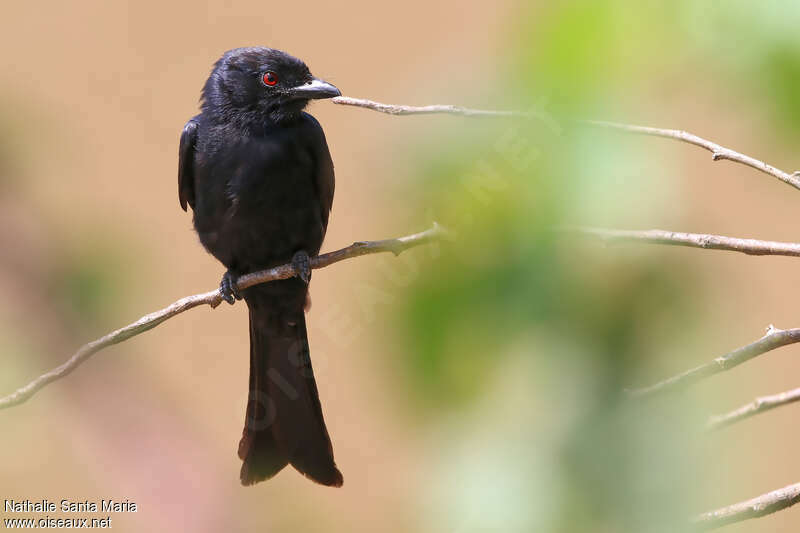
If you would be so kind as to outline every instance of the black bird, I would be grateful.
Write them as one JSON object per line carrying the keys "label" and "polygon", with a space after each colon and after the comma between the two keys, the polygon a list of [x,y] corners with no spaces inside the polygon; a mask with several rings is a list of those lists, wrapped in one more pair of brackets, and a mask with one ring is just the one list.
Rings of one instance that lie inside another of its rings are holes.
{"label": "black bird", "polygon": [[[244,429],[238,452],[243,462],[239,479],[245,486],[270,478],[288,464],[317,483],[340,487],[344,480],[334,461],[331,442],[324,421],[310,359],[304,310],[310,277],[309,257],[318,255],[326,232],[334,191],[334,168],[323,131],[317,120],[303,110],[311,100],[340,96],[338,88],[313,76],[304,62],[276,49],[258,47],[229,50],[216,63],[202,90],[201,113],[187,122],[179,142],[179,201],[185,211],[189,205],[194,211],[194,226],[204,247],[227,268],[219,289],[228,303],[243,297],[249,309],[250,353],[249,395]],[[294,265],[297,276],[237,291],[236,280],[240,275],[290,262]]]}

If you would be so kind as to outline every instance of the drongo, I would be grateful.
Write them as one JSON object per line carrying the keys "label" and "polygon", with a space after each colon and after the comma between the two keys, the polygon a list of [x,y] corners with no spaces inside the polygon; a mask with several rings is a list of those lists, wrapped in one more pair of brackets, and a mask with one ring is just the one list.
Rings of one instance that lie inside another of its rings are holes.
{"label": "drongo", "polygon": [[[243,462],[240,475],[242,484],[249,485],[270,478],[289,464],[311,480],[324,485],[341,487],[343,478],[334,461],[332,447],[323,416],[311,364],[304,311],[311,274],[309,259],[319,253],[326,231],[334,193],[334,168],[323,130],[316,119],[304,111],[310,100],[340,96],[338,88],[312,75],[304,62],[278,50],[260,46],[229,50],[215,64],[201,92],[201,113],[187,122],[180,138],[178,191],[181,208],[192,207],[194,226],[205,249],[227,268],[220,285],[221,296],[230,303],[243,298],[249,310],[250,358],[249,394],[244,427],[238,453]],[[240,275],[292,262],[297,276],[238,290],[235,282]]]}

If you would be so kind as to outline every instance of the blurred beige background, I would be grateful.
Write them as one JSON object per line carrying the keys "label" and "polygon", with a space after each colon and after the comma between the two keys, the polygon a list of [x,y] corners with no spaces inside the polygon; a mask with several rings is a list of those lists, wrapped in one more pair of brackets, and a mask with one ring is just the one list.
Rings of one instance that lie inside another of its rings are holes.
{"label": "blurred beige background", "polygon": [[[234,46],[265,45],[283,49],[307,61],[312,72],[338,85],[346,95],[408,104],[445,103],[492,107],[486,96],[502,66],[516,7],[510,2],[408,2],[401,5],[369,2],[56,2],[7,5],[0,27],[0,364],[0,395],[63,361],[78,346],[182,296],[212,289],[223,271],[202,249],[177,201],[177,144],[182,125],[196,112],[200,88],[217,56]],[[408,393],[386,356],[385,314],[413,269],[406,260],[373,257],[345,263],[315,274],[309,320],[312,354],[325,415],[345,484],[340,491],[315,486],[289,468],[271,481],[246,490],[239,485],[236,447],[242,427],[248,368],[245,306],[195,310],[99,355],[66,379],[46,388],[28,403],[0,413],[0,499],[128,499],[138,504],[138,513],[113,515],[117,531],[406,531],[432,527],[424,518],[436,503],[428,498],[437,462],[450,451],[435,448],[450,419],[427,420],[404,401]],[[356,240],[389,237],[423,229],[396,190],[416,167],[410,164],[415,135],[447,117],[394,118],[323,102],[310,108],[325,127],[337,171],[336,198],[325,249],[334,249]],[[747,168],[712,162],[705,151],[660,140],[620,138],[618,142],[649,164],[672,161],[677,190],[669,208],[639,212],[627,225],[798,241],[797,192]],[[704,325],[672,343],[688,350],[654,363],[662,373],[677,371],[757,339],[768,325],[800,327],[795,294],[800,278],[797,261],[668,248],[650,252],[692,270],[704,293],[695,302]],[[800,166],[795,142],[782,142],[757,100],[743,107],[712,82],[713,72],[693,63],[689,72],[654,70],[629,91],[634,115],[598,117],[687,129],[791,171]],[[800,459],[796,453],[797,408],[787,407],[707,437],[709,481],[715,488],[697,510],[732,503],[800,480]],[[800,347],[783,348],[704,385],[715,409],[724,411],[757,396],[800,386]],[[791,510],[726,531],[796,531],[800,511]],[[631,252],[610,247],[608,254]]]}
{"label": "blurred beige background", "polygon": [[[488,68],[507,10],[502,4],[408,2],[401,8],[369,2],[95,2],[30,3],[7,6],[0,39],[3,47],[0,91],[3,143],[15,172],[6,177],[15,194],[2,198],[1,353],[0,389],[5,392],[62,360],[79,344],[183,296],[215,287],[222,268],[203,251],[177,201],[177,142],[184,122],[196,113],[200,90],[213,62],[228,48],[262,44],[286,50],[307,61],[313,72],[335,83],[347,94],[386,100],[423,101],[451,75],[469,78],[473,69]],[[381,261],[367,258],[315,276],[310,327],[314,363],[326,417],[346,483],[344,490],[324,490],[288,469],[271,482],[246,490],[239,485],[237,449],[246,397],[248,339],[244,306],[197,310],[103,354],[23,407],[2,412],[0,498],[71,499],[127,498],[139,504],[138,513],[113,517],[118,531],[303,531],[412,529],[415,522],[416,488],[421,482],[417,433],[384,389],[393,385],[384,368],[380,340],[369,335],[360,310],[352,308],[352,281]],[[384,185],[404,178],[403,153],[396,153],[393,139],[409,134],[409,126],[375,114],[321,103],[311,109],[325,127],[337,168],[337,195],[326,250],[360,239],[381,238],[424,229],[388,225],[385,211],[403,211]],[[110,283],[115,298],[93,325],[66,324],[54,306],[72,306],[40,284],[66,255],[80,263],[115,261],[118,272]],[[362,333],[349,341],[351,327]]]}

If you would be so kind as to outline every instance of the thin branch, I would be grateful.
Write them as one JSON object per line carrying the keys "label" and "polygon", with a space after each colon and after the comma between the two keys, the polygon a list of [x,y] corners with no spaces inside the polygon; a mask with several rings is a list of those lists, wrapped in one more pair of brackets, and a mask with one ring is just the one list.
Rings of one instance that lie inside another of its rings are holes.
{"label": "thin branch", "polygon": [[[181,313],[202,305],[208,305],[215,309],[222,301],[219,290],[212,291],[183,298],[163,309],[144,316],[135,322],[84,345],[63,364],[35,379],[6,397],[0,398],[0,410],[21,404],[30,398],[38,391],[50,383],[66,376],[98,351],[119,343],[152,329],[167,320]],[[410,248],[441,239],[447,232],[435,222],[431,229],[415,234],[395,239],[377,241],[357,242],[345,248],[321,255],[311,259],[311,269],[323,268],[343,260],[376,253],[391,252],[397,255]],[[296,273],[291,263],[269,269],[241,276],[237,284],[240,290],[262,283],[293,277]]]}
{"label": "thin branch", "polygon": [[[791,174],[761,161],[685,131],[680,130],[656,128],[603,121],[583,120],[578,122],[587,125],[623,131],[629,133],[668,138],[701,147],[711,152],[713,161],[728,160],[748,166],[774,177],[795,188],[800,190],[800,171]],[[449,114],[453,115],[487,117],[503,117],[542,118],[542,114],[517,111],[481,110],[449,105],[407,106],[381,103],[369,100],[341,96],[331,100],[336,104],[358,107],[392,115]]]}
{"label": "thin branch", "polygon": [[[661,230],[621,230],[597,228],[576,228],[578,233],[610,243],[629,242],[682,246],[698,248],[731,251],[757,256],[772,255],[800,257],[800,244],[792,243],[735,238],[716,235],[673,232]],[[648,387],[629,391],[632,396],[640,396],[663,391],[688,384],[732,368],[752,358],[779,347],[800,342],[800,329],[778,330],[770,326],[767,335],[758,341],[729,353],[705,364],[689,370]],[[723,415],[724,420],[712,419],[708,427],[725,425],[734,421],[771,408],[770,402],[763,403],[752,413],[748,405],[728,415]],[[780,404],[800,400],[800,391],[798,391],[796,400],[783,400],[783,394],[769,399],[781,399]]]}
{"label": "thin branch", "polygon": [[797,172],[791,174],[776,168],[766,163],[685,131],[670,129],[664,129],[602,121],[584,121],[584,123],[595,126],[619,130],[630,133],[673,139],[703,148],[711,152],[713,161],[727,160],[739,163],[755,169],[774,177],[795,188],[800,190],[800,177]]}
{"label": "thin branch", "polygon": [[439,105],[417,106],[397,105],[381,103],[369,100],[341,96],[332,99],[332,102],[336,104],[364,108],[395,116],[408,115],[441,114],[447,114],[474,117],[530,117],[534,114],[518,111],[480,110],[451,105]]}
{"label": "thin branch", "polygon": [[689,385],[703,379],[731,369],[758,356],[783,346],[800,342],[800,328],[785,330],[778,329],[770,325],[765,336],[752,343],[721,356],[711,361],[647,387],[627,391],[631,396],[640,397],[662,392]]}
{"label": "thin branch", "polygon": [[796,483],[751,499],[699,515],[694,520],[695,525],[702,529],[714,529],[726,525],[771,514],[794,505],[800,501],[800,483]]}
{"label": "thin branch", "polygon": [[725,414],[710,417],[707,423],[707,429],[714,430],[727,426],[755,415],[785,405],[800,401],[800,388],[799,388],[773,395],[758,397],[751,402]]}
{"label": "thin branch", "polygon": [[578,233],[588,236],[597,238],[607,243],[632,242],[640,242],[650,244],[670,245],[738,252],[750,255],[772,255],[800,257],[800,243],[796,243],[769,241],[728,237],[719,235],[675,232],[655,229],[651,230],[623,230],[585,227],[575,229]]}

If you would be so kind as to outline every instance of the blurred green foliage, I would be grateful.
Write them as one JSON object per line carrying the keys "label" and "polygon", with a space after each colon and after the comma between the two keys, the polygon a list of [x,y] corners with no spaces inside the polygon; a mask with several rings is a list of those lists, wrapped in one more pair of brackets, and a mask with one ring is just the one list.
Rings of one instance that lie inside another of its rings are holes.
{"label": "blurred green foliage", "polygon": [[797,89],[800,82],[800,33],[797,29],[800,18],[800,4],[791,1],[775,0],[755,3],[744,0],[734,0],[726,2],[680,2],[676,11],[681,14],[681,24],[688,29],[687,35],[688,43],[680,43],[684,48],[696,50],[699,58],[713,74],[719,76],[719,91],[746,91],[745,96],[757,109],[767,108],[775,125],[782,127],[782,135],[791,134],[795,140],[800,133],[800,100]]}
{"label": "blurred green foliage", "polygon": [[[399,358],[406,367],[414,408],[448,431],[431,430],[431,441],[443,451],[431,457],[433,482],[423,520],[430,530],[581,531],[677,531],[688,529],[688,518],[696,510],[706,483],[695,440],[702,425],[694,413],[705,411],[693,395],[640,405],[625,398],[624,388],[641,382],[653,355],[686,342],[703,320],[691,311],[702,292],[692,273],[647,252],[634,255],[592,247],[570,238],[564,226],[584,224],[620,226],[669,210],[679,215],[677,183],[670,177],[671,165],[626,150],[621,140],[574,126],[573,117],[606,118],[633,112],[638,101],[656,107],[648,92],[661,79],[678,80],[683,69],[719,77],[716,90],[729,91],[734,79],[741,99],[769,100],[779,123],[796,128],[800,101],[797,90],[800,67],[797,32],[789,29],[782,9],[761,9],[749,3],[632,2],[564,2],[522,7],[508,47],[516,54],[502,78],[508,91],[494,107],[534,109],[540,120],[461,122],[446,141],[427,139],[420,141],[419,179],[408,188],[426,190],[420,218],[434,218],[457,235],[421,272],[400,307]],[[754,45],[737,55],[743,37]],[[765,30],[760,17],[772,20]]]}
{"label": "blurred green foliage", "polygon": [[[402,308],[404,352],[417,405],[442,417],[467,417],[469,430],[446,432],[443,447],[459,446],[461,438],[476,439],[478,449],[468,464],[435,473],[448,482],[445,524],[480,504],[471,491],[460,495],[453,487],[488,481],[497,500],[520,503],[492,508],[502,515],[473,516],[474,524],[461,526],[467,531],[502,524],[512,530],[583,531],[596,528],[617,531],[679,531],[690,490],[675,491],[687,482],[683,465],[692,465],[691,438],[676,445],[674,435],[685,434],[678,401],[661,420],[675,423],[651,424],[648,414],[631,413],[623,389],[637,381],[647,363],[651,334],[663,327],[679,332],[691,328],[692,274],[644,254],[627,263],[600,259],[608,250],[588,250],[560,229],[590,215],[606,220],[625,219],[625,210],[656,210],[660,195],[630,198],[627,188],[612,209],[598,209],[596,203],[610,199],[603,194],[581,195],[578,191],[615,186],[595,171],[611,156],[615,173],[640,163],[603,143],[586,143],[581,132],[542,132],[542,123],[523,126],[504,124],[481,129],[481,135],[454,136],[449,154],[431,154],[417,186],[427,185],[434,217],[457,235],[414,283]],[[530,388],[509,396],[508,372],[527,379]],[[550,489],[551,508],[536,509],[524,504],[530,498],[539,498]],[[492,429],[498,418],[509,417],[513,428]],[[479,413],[486,401],[501,404],[493,413]],[[656,500],[661,507],[644,513],[639,506]],[[548,445],[537,449],[536,444],[549,430]],[[561,408],[567,395],[571,408],[565,413]],[[654,459],[637,461],[637,454]]]}
{"label": "blurred green foliage", "polygon": [[509,122],[480,127],[479,132],[453,133],[446,153],[429,153],[413,187],[426,188],[429,195],[424,210],[456,235],[455,242],[444,244],[441,256],[430,262],[409,293],[403,313],[408,329],[402,336],[413,344],[407,348],[421,397],[440,404],[459,403],[479,394],[491,373],[512,346],[533,327],[546,327],[573,342],[585,343],[588,356],[603,360],[607,392],[615,396],[636,374],[640,354],[634,352],[651,328],[665,320],[689,321],[692,295],[684,283],[693,276],[684,270],[667,267],[652,257],[642,256],[633,264],[608,263],[582,248],[563,228],[588,219],[610,224],[626,218],[628,210],[653,212],[666,207],[653,176],[640,178],[652,186],[644,198],[632,198],[637,189],[615,185],[615,176],[627,173],[639,175],[640,161],[605,142],[586,142],[587,132],[552,131],[542,122],[524,124]]}
{"label": "blurred green foliage", "polygon": [[125,288],[129,279],[128,267],[131,263],[124,250],[113,243],[90,239],[83,248],[77,245],[73,249],[62,253],[57,264],[49,274],[49,279],[46,281],[51,300],[60,304],[58,308],[64,319],[77,333],[86,334],[96,333],[97,327],[109,327],[114,325],[113,311],[118,310],[125,299]]}
{"label": "blurred green foliage", "polygon": [[758,109],[769,109],[774,122],[796,138],[800,131],[800,101],[796,94],[800,81],[800,33],[796,30],[800,15],[800,4],[785,0],[772,0],[755,4],[746,0],[699,2],[688,0],[647,2],[617,1],[579,1],[521,4],[518,25],[511,33],[510,43],[518,55],[512,68],[521,83],[509,89],[509,96],[522,101],[533,91],[548,98],[554,109],[577,114],[600,104],[608,112],[625,106],[628,94],[644,100],[636,91],[648,82],[658,82],[665,73],[684,70],[695,75],[684,80],[678,90],[711,87],[727,96],[733,92],[739,93]]}

